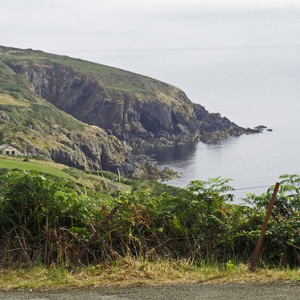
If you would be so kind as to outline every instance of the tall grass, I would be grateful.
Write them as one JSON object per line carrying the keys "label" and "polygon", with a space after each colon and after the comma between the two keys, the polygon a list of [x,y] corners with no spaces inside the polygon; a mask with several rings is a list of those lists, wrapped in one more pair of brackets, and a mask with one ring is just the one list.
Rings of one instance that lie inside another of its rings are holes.
{"label": "tall grass", "polygon": [[234,263],[230,269],[226,263],[221,265],[217,262],[203,263],[196,266],[188,260],[178,260],[162,259],[151,261],[140,258],[125,257],[106,265],[97,265],[91,264],[85,267],[79,267],[68,269],[62,266],[54,265],[47,267],[40,263],[37,263],[30,267],[21,267],[13,269],[0,269],[0,289],[8,290],[13,289],[26,288],[30,289],[44,287],[48,288],[71,287],[98,287],[106,285],[115,285],[148,284],[153,285],[157,284],[208,283],[237,282],[273,282],[279,280],[284,280],[290,282],[295,282],[300,280],[300,270],[297,268],[290,269],[290,268],[283,269],[275,268],[270,269],[266,268],[261,268],[254,272],[249,271],[248,265],[243,263]]}

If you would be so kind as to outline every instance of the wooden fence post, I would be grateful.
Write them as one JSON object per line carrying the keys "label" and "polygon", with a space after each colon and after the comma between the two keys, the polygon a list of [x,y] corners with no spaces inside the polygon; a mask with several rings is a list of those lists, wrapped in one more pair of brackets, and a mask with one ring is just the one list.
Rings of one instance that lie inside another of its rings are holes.
{"label": "wooden fence post", "polygon": [[85,245],[77,255],[72,261],[73,265],[75,265],[79,259],[80,259],[91,244],[93,242],[100,236],[100,232],[101,230],[109,220],[111,220],[116,211],[118,210],[119,206],[116,206],[110,213],[107,217],[105,221],[101,223],[94,233]]}
{"label": "wooden fence post", "polygon": [[269,205],[265,219],[257,245],[250,263],[250,268],[251,270],[255,270],[257,263],[259,254],[263,240],[267,227],[268,221],[271,215],[274,204],[279,187],[280,183],[277,182],[275,186],[271,200],[269,204]]}

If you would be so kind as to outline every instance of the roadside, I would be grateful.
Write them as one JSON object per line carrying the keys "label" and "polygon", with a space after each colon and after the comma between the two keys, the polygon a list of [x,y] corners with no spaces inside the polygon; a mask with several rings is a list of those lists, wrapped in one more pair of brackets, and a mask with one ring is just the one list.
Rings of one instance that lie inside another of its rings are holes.
{"label": "roadside", "polygon": [[13,300],[37,299],[41,300],[56,299],[64,300],[68,299],[77,300],[81,299],[90,300],[100,299],[103,300],[114,300],[118,299],[129,300],[152,300],[173,299],[171,300],[192,299],[198,300],[206,299],[239,300],[243,299],[260,300],[296,300],[300,299],[300,283],[292,283],[277,281],[269,283],[233,283],[211,284],[202,283],[198,284],[159,285],[153,286],[140,286],[134,285],[126,287],[116,286],[109,286],[98,288],[88,288],[84,289],[72,288],[56,290],[46,290],[40,289],[32,291],[26,290],[21,290],[10,292],[0,292],[0,299]]}

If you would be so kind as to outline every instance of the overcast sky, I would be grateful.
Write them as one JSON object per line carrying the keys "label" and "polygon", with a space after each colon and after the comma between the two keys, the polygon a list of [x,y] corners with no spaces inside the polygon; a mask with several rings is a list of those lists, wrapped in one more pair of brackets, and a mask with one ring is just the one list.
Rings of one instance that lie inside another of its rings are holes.
{"label": "overcast sky", "polygon": [[56,53],[80,56],[84,53],[90,53],[104,51],[193,48],[210,47],[222,47],[264,45],[300,45],[300,0],[168,0],[153,0],[149,1],[131,0],[122,1],[112,0],[12,0],[0,0],[0,44],[6,46],[37,49]]}

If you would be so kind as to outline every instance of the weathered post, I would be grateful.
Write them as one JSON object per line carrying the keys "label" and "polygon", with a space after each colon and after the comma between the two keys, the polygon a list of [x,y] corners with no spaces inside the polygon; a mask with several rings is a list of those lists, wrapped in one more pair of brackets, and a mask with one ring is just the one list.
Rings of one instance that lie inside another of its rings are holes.
{"label": "weathered post", "polygon": [[101,223],[95,232],[91,237],[89,240],[77,255],[72,261],[73,265],[75,265],[79,259],[80,259],[91,244],[93,242],[100,236],[100,232],[101,230],[110,219],[112,219],[113,216],[117,210],[118,210],[119,206],[116,206],[110,213],[107,217],[105,221]]}
{"label": "weathered post", "polygon": [[252,258],[250,264],[250,268],[251,270],[255,270],[257,263],[259,254],[263,240],[267,227],[268,221],[271,215],[274,204],[279,187],[280,183],[277,182],[275,186],[271,200],[269,204],[269,205],[265,219],[261,232],[259,239]]}

